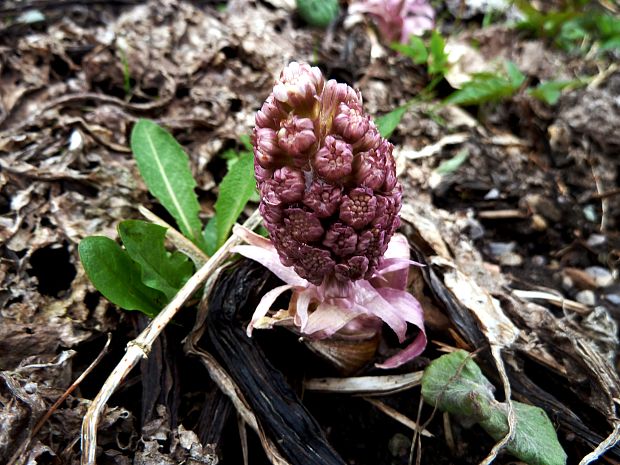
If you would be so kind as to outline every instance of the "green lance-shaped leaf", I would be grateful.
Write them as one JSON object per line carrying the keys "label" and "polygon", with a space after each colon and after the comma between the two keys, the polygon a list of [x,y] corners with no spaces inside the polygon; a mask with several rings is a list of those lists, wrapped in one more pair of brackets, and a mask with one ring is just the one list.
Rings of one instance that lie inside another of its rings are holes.
{"label": "green lance-shaped leaf", "polygon": [[501,100],[503,98],[511,97],[518,89],[509,80],[504,77],[487,73],[482,73],[477,75],[470,81],[464,84],[461,89],[457,90],[445,99],[444,104],[469,105],[478,105],[489,102]]}
{"label": "green lance-shaped leaf", "polygon": [[131,136],[131,147],[137,162],[141,174],[151,194],[156,197],[176,221],[182,233],[196,244],[203,246],[201,234],[201,223],[198,215],[200,207],[194,190],[196,183],[190,170],[188,157],[179,143],[165,130],[150,120],[139,120],[134,127]]}
{"label": "green lance-shaped leaf", "polygon": [[449,67],[448,60],[448,56],[445,50],[445,40],[441,34],[435,30],[432,33],[430,43],[430,58],[428,71],[430,75],[443,75],[447,72]]}
{"label": "green lance-shaped leaf", "polygon": [[217,216],[210,221],[216,221],[215,225],[217,233],[217,248],[221,247],[229,236],[232,227],[255,190],[254,166],[253,155],[250,153],[242,153],[237,162],[232,165],[219,186],[219,195],[214,207]]}
{"label": "green lance-shaped leaf", "polygon": [[381,136],[385,138],[389,138],[400,122],[402,118],[410,106],[406,104],[386,114],[376,118],[375,120],[377,128]]}
{"label": "green lance-shaped leaf", "polygon": [[574,80],[562,81],[547,81],[539,83],[536,87],[528,89],[528,93],[534,97],[550,105],[555,105],[558,101],[564,89],[574,89],[585,85],[589,82],[590,78],[579,78]]}
{"label": "green lance-shaped leaf", "polygon": [[469,153],[467,149],[464,149],[460,151],[453,157],[440,163],[440,164],[435,170],[435,172],[441,175],[446,175],[454,172],[469,158]]}
{"label": "green lance-shaped leaf", "polygon": [[203,231],[203,238],[205,242],[206,246],[206,251],[209,256],[213,255],[217,251],[218,245],[217,240],[218,242],[217,217],[215,214],[207,223]]}
{"label": "green lance-shaped leaf", "polygon": [[91,236],[83,239],[80,243],[78,249],[80,258],[87,275],[93,284],[101,294],[113,303],[126,310],[138,310],[152,317],[156,315],[165,304],[166,298],[162,293],[145,285],[141,281],[141,273],[140,266],[129,257],[128,253],[115,242],[109,238],[101,236]]}
{"label": "green lance-shaped leaf", "polygon": [[192,274],[193,266],[186,256],[177,251],[171,254],[165,249],[164,242],[167,229],[155,224],[137,220],[127,220],[120,223],[118,228],[121,239],[130,257],[140,265],[142,281],[146,286],[160,291],[166,295],[167,299],[171,300]]}
{"label": "green lance-shaped leaf", "polygon": [[[467,426],[478,422],[497,442],[508,433],[508,404],[495,401],[493,394],[493,386],[482,373],[480,369],[465,351],[457,351],[434,360],[426,369],[422,379],[422,394],[425,402],[441,410],[453,414]],[[540,408],[512,401],[516,419],[516,426],[513,438],[506,445],[507,451],[530,465],[565,465],[567,457],[559,442],[554,428],[545,412]]]}

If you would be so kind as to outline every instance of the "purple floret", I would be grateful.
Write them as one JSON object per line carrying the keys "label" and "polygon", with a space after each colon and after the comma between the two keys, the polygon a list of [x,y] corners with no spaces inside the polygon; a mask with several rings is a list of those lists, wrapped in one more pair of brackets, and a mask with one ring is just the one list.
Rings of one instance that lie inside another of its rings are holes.
{"label": "purple floret", "polygon": [[[315,144],[316,138],[314,131],[314,125],[311,119],[307,118],[301,118],[294,115],[281,123],[281,127],[277,133],[278,141],[280,148],[286,153],[291,155],[297,159]],[[305,160],[301,162],[302,166],[305,164]]]}
{"label": "purple floret", "polygon": [[300,208],[293,208],[285,210],[285,216],[284,223],[293,238],[298,241],[304,243],[318,241],[323,236],[324,231],[320,221],[315,215]]}
{"label": "purple floret", "polygon": [[338,112],[333,121],[333,130],[349,143],[354,143],[361,139],[366,133],[370,126],[370,120],[368,116],[363,114],[361,110],[357,105],[352,106],[342,103],[338,107]]}
{"label": "purple floret", "polygon": [[340,186],[336,186],[329,184],[323,180],[317,179],[310,186],[306,191],[304,196],[303,203],[311,209],[319,218],[330,217],[338,210],[342,195],[342,189]]}
{"label": "purple floret", "polygon": [[349,225],[357,229],[364,227],[368,224],[375,218],[377,202],[372,190],[367,188],[358,188],[351,191],[348,195],[344,196],[340,208],[340,213],[339,218]]}
{"label": "purple floret", "polygon": [[322,244],[330,249],[338,256],[347,256],[355,252],[357,243],[357,235],[355,231],[352,227],[339,223],[334,223],[327,232]]}
{"label": "purple floret", "polygon": [[353,155],[351,145],[333,136],[328,135],[325,139],[324,145],[317,153],[314,160],[314,168],[320,177],[328,181],[335,182],[340,181],[351,173],[352,169]]}
{"label": "purple floret", "polygon": [[319,285],[323,282],[324,278],[332,273],[335,263],[328,251],[315,247],[304,245],[300,248],[298,260],[294,266],[296,272],[302,277],[314,284]]}

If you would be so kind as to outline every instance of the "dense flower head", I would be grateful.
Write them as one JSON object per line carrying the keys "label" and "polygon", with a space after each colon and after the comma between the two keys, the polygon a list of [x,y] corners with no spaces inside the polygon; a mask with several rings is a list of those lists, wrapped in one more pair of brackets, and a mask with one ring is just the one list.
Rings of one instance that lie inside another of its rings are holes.
{"label": "dense flower head", "polygon": [[332,80],[325,82],[319,69],[302,63],[293,62],[284,69],[271,94],[257,114],[253,137],[256,176],[261,199],[260,209],[267,229],[283,264],[294,268],[301,277],[316,285],[329,281],[348,282],[372,277],[380,264],[389,242],[399,223],[398,214],[401,203],[401,188],[397,181],[391,143],[381,137],[370,117],[363,111],[361,94],[349,86]]}

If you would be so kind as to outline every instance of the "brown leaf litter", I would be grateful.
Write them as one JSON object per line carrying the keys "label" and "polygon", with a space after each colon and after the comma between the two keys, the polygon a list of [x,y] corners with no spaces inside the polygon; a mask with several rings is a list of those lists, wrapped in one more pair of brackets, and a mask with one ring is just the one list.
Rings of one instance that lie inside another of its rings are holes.
{"label": "brown leaf litter", "polygon": [[[330,76],[349,80],[361,88],[368,110],[379,115],[412,98],[423,87],[421,71],[393,54],[371,55],[375,43],[362,22],[323,33],[301,27],[287,9],[274,7],[274,2],[233,0],[222,12],[209,3],[154,0],[146,3],[118,2],[42,10],[48,20],[40,28],[3,24],[14,3],[0,8],[0,244],[0,461],[5,462],[39,419],[85,367],[75,354],[110,330],[123,335],[135,318],[119,312],[96,293],[79,264],[76,249],[81,238],[98,233],[115,238],[118,221],[139,216],[137,206],[157,207],[140,179],[128,147],[129,130],[137,118],[148,117],[169,128],[188,151],[204,212],[211,211],[220,174],[216,155],[250,132],[254,114],[283,65],[292,60],[321,60]],[[515,399],[532,401],[550,411],[562,434],[575,434],[578,452],[587,452],[613,428],[620,387],[615,369],[620,292],[616,281],[620,244],[618,234],[620,196],[612,194],[618,182],[619,73],[611,73],[588,87],[565,94],[553,110],[522,95],[486,111],[484,125],[461,109],[418,105],[406,115],[393,138],[399,147],[399,168],[404,186],[403,228],[427,267],[420,270],[413,285],[427,312],[427,325],[442,345],[475,349],[499,342]],[[168,359],[179,349],[159,348],[163,369],[143,368],[165,387],[163,396],[148,397],[149,413],[135,423],[136,412],[120,406],[107,408],[99,431],[99,445],[107,463],[217,463],[219,453],[176,419],[182,412],[171,398],[178,375]],[[596,67],[569,60],[537,41],[523,41],[511,31],[497,28],[472,33],[485,59],[512,59],[532,80],[598,72]],[[80,424],[89,402],[77,390],[53,416],[22,459],[24,463],[77,462]],[[470,155],[459,169],[428,183],[437,166],[463,149]],[[421,150],[456,133],[460,135],[420,157]],[[556,305],[544,295],[573,300],[579,306]],[[480,357],[486,372],[499,379],[490,358]],[[560,393],[541,381],[548,377],[565,386]],[[526,298],[517,291],[537,291],[537,299]],[[514,212],[500,218],[487,212]],[[584,290],[595,303],[585,303]]]}

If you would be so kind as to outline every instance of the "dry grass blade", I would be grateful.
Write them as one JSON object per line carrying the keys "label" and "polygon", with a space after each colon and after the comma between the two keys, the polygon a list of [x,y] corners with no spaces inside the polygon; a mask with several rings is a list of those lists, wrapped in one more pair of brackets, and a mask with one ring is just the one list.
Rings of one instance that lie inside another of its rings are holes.
{"label": "dry grass blade", "polygon": [[150,221],[160,226],[167,228],[166,233],[166,238],[179,250],[190,258],[197,268],[201,267],[206,263],[209,258],[204,252],[172,226],[149,210],[142,206],[139,206],[138,210],[142,215]]}
{"label": "dry grass blade", "polygon": [[[166,326],[186,302],[224,261],[229,255],[232,248],[241,241],[234,234],[227,241],[188,281],[164,309],[155,317],[144,331],[134,340],[128,343],[126,354],[108,377],[103,386],[93,401],[83,419],[81,436],[82,452],[81,465],[94,465],[96,461],[97,435],[97,426],[102,412],[108,400],[128,374],[143,357],[147,357],[153,343]],[[258,225],[261,218],[257,210],[244,224],[247,228],[252,229]]]}
{"label": "dry grass blade", "polygon": [[501,347],[496,345],[492,345],[491,348],[492,355],[499,373],[504,389],[505,398],[508,405],[508,431],[504,437],[494,445],[488,456],[479,465],[490,465],[496,458],[499,453],[514,436],[516,428],[516,414],[511,399],[511,387],[501,355]]}
{"label": "dry grass blade", "polygon": [[466,142],[471,136],[467,133],[459,133],[455,134],[451,134],[444,137],[435,143],[427,146],[418,151],[415,150],[401,151],[401,155],[410,160],[428,157],[432,156],[440,152],[446,145],[457,145]]}
{"label": "dry grass blade", "polygon": [[616,422],[613,430],[611,434],[602,442],[599,445],[596,449],[582,459],[579,463],[579,465],[587,465],[597,460],[607,451],[615,446],[620,440],[620,422]]}
{"label": "dry grass blade", "polygon": [[306,380],[304,386],[305,390],[331,393],[354,394],[362,394],[366,396],[383,395],[392,394],[404,391],[413,387],[420,385],[423,371],[416,372],[399,375],[354,377],[344,378],[315,378]]}
{"label": "dry grass blade", "polygon": [[513,289],[512,293],[516,296],[525,300],[534,300],[536,299],[545,300],[554,305],[571,310],[583,313],[589,313],[589,307],[576,301],[564,298],[548,292]]}
{"label": "dry grass blade", "polygon": [[108,352],[112,337],[111,333],[107,333],[107,341],[99,354],[95,359],[86,369],[69,387],[49,409],[33,428],[29,436],[20,446],[6,465],[21,464],[23,459],[22,456],[23,452],[29,448],[33,438],[34,438],[42,427],[58,408],[100,362]]}
{"label": "dry grass blade", "polygon": [[427,430],[422,427],[417,423],[388,405],[376,399],[364,397],[364,401],[365,400],[377,408],[382,412],[400,423],[425,437],[434,437],[434,435]]}

